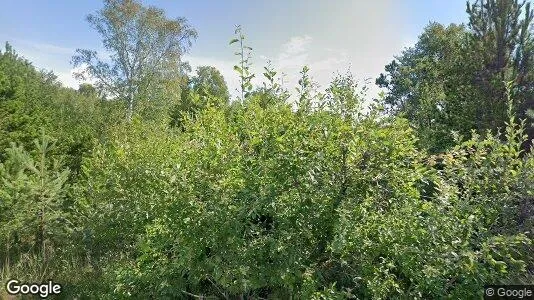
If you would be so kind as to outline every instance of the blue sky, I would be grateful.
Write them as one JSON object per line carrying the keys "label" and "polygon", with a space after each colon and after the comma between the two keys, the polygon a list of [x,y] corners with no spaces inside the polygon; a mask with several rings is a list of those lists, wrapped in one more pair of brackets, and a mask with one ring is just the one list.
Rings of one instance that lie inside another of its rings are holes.
{"label": "blue sky", "polygon": [[[231,90],[237,88],[237,78],[232,71],[234,49],[227,43],[232,37],[235,24],[241,24],[247,36],[248,42],[254,49],[254,69],[259,72],[269,58],[284,77],[284,83],[292,90],[300,69],[304,64],[310,66],[312,77],[325,88],[336,71],[346,72],[348,67],[357,79],[375,78],[387,63],[405,47],[414,43],[424,27],[432,20],[445,24],[467,22],[464,0],[374,0],[231,0],[225,1],[191,0],[187,1],[155,0],[143,0],[144,5],[153,5],[164,9],[169,17],[186,17],[200,35],[186,57],[193,67],[200,65],[213,65],[222,72]],[[78,83],[71,77],[72,69],[70,59],[76,48],[102,50],[99,36],[89,27],[84,16],[101,8],[103,2],[92,0],[64,0],[46,1],[24,0],[3,0],[0,12],[0,42],[9,41],[19,53],[32,61],[38,67],[53,71],[66,86],[76,87]]]}

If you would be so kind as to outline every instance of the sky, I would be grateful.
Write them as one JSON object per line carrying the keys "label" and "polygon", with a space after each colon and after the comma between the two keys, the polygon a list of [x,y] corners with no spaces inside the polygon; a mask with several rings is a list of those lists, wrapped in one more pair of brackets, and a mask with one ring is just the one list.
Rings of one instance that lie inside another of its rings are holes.
{"label": "sky", "polygon": [[[163,8],[169,18],[185,17],[200,35],[184,58],[194,68],[201,65],[215,66],[223,74],[232,94],[236,96],[239,79],[232,68],[238,61],[234,54],[236,46],[227,44],[234,34],[235,25],[240,24],[246,36],[246,41],[253,49],[253,70],[257,74],[256,85],[261,82],[261,73],[268,60],[283,77],[284,86],[293,92],[297,83],[299,72],[305,64],[309,67],[312,78],[324,89],[336,74],[350,72],[361,82],[370,81],[370,94],[378,92],[374,80],[389,62],[405,48],[414,44],[425,26],[433,21],[445,24],[467,22],[465,0],[241,0],[142,0],[143,5]],[[25,0],[2,0],[0,15],[0,43],[8,41],[18,53],[33,62],[36,67],[54,72],[64,85],[75,88],[80,84],[72,77],[73,69],[71,58],[77,48],[103,51],[100,37],[85,20],[87,15],[95,12],[103,6],[102,0],[49,0],[45,1]]]}

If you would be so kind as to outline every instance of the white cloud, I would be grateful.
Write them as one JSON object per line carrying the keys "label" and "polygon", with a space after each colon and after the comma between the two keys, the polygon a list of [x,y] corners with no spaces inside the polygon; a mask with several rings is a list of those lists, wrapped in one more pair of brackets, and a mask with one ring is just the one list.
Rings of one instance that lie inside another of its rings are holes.
{"label": "white cloud", "polygon": [[69,71],[71,72],[53,72],[56,74],[57,78],[63,85],[63,86],[68,87],[75,89],[77,89],[80,83],[72,76],[73,74],[73,70]]}
{"label": "white cloud", "polygon": [[[269,59],[282,80],[284,86],[292,93],[297,85],[302,67],[306,65],[310,67],[310,74],[313,80],[317,82],[322,90],[326,88],[336,73],[344,73],[349,70],[350,66],[355,66],[355,62],[346,49],[338,49],[321,45],[315,42],[312,36],[306,34],[292,37],[278,47],[279,51],[274,56],[273,60],[264,55],[253,55],[253,64],[251,70],[256,76],[253,80],[253,85],[260,86],[264,79],[262,73],[264,72],[263,68]],[[30,60],[38,67],[53,71],[57,76],[59,81],[65,86],[77,89],[80,83],[92,81],[80,81],[74,78],[74,73],[82,70],[84,66],[73,68],[70,64],[71,57],[75,53],[75,49],[56,45],[39,43],[15,39],[13,43],[16,51]],[[226,60],[213,57],[207,57],[191,55],[186,55],[183,59],[189,62],[193,70],[198,66],[207,65],[216,67],[225,78],[230,92],[233,97],[237,97],[240,84],[238,76],[233,67],[238,60]],[[360,73],[356,78],[362,81],[367,77],[371,77],[377,74]],[[370,88],[370,94],[374,95],[379,90],[371,83]],[[104,60],[109,53],[105,51],[98,51]],[[404,45],[409,46],[412,40]]]}
{"label": "white cloud", "polygon": [[[74,74],[86,68],[86,65],[82,65],[77,67],[73,67],[70,62],[72,57],[76,52],[76,48],[67,47],[46,43],[37,42],[21,39],[7,39],[17,53],[28,60],[38,69],[42,69],[53,72],[57,77],[58,80],[66,87],[77,89],[81,83],[94,83],[96,80],[79,80],[75,79]],[[109,61],[109,52],[101,48],[99,51],[97,51],[99,58],[105,61]]]}
{"label": "white cloud", "polygon": [[319,47],[313,44],[313,38],[308,35],[291,37],[286,43],[281,46],[281,51],[273,62],[273,65],[283,73],[288,75],[284,79],[286,87],[292,92],[297,85],[300,74],[299,73],[304,66],[308,66],[313,80],[317,82],[322,89],[328,85],[336,71],[345,71],[349,63],[348,56],[344,49],[333,49],[325,47]]}
{"label": "white cloud", "polygon": [[56,75],[58,80],[66,87],[77,88],[80,82],[79,82],[73,77],[73,73],[80,68],[73,68],[70,64],[70,59],[75,53],[76,49],[47,43],[36,42],[22,39],[10,39],[9,42],[17,53],[30,61],[36,68],[51,71]]}
{"label": "white cloud", "polygon": [[[261,85],[264,79],[262,73],[264,72],[263,68],[269,60],[282,81],[284,86],[292,93],[297,85],[301,70],[305,65],[310,68],[310,74],[313,80],[319,84],[320,89],[324,90],[329,84],[336,73],[345,73],[349,68],[351,64],[350,58],[346,50],[342,49],[334,49],[326,47],[322,48],[313,44],[313,38],[309,35],[293,36],[283,44],[279,46],[280,51],[276,54],[274,59],[270,59],[264,55],[258,55],[259,60],[255,60],[251,70],[256,76],[253,80],[253,84],[257,86]],[[183,58],[189,62],[193,70],[197,67],[203,65],[208,65],[216,67],[224,77],[227,83],[229,90],[233,97],[237,97],[240,84],[238,74],[232,69],[237,61],[232,61],[222,60],[211,57],[205,57],[188,55]]]}
{"label": "white cloud", "polygon": [[75,78],[75,74],[83,71],[87,68],[87,64],[82,64],[81,66],[75,67],[71,69],[68,71],[59,72],[55,72],[55,73],[58,78],[58,79],[64,86],[72,88],[77,89],[81,83],[89,83],[93,84],[97,81],[95,79],[79,80]]}
{"label": "white cloud", "polygon": [[283,71],[291,71],[296,68],[296,69],[300,68],[308,62],[309,56],[309,47],[313,39],[308,35],[302,36],[296,36],[289,39],[286,43],[281,46],[281,51],[278,56],[273,62],[275,66],[279,68]]}
{"label": "white cloud", "polygon": [[13,39],[13,43],[17,46],[27,51],[34,52],[36,51],[48,55],[73,55],[76,49],[74,48],[60,46],[47,43],[43,43],[30,41],[21,39]]}
{"label": "white cloud", "polygon": [[280,54],[283,55],[287,55],[298,54],[304,52],[306,52],[309,48],[309,46],[313,40],[311,36],[307,35],[302,35],[304,36],[295,36],[289,39],[289,41],[285,43],[282,47],[284,51]]}

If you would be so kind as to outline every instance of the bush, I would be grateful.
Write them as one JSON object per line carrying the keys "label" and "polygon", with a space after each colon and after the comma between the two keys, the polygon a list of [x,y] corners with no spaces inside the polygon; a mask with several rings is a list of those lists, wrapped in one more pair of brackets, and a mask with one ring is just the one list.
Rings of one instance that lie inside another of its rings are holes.
{"label": "bush", "polygon": [[[430,156],[416,148],[417,141],[406,120],[395,118],[380,118],[374,112],[354,118],[329,109],[318,110],[304,114],[292,112],[289,106],[278,104],[264,107],[252,102],[239,108],[229,117],[223,111],[208,108],[187,124],[185,132],[174,135],[172,142],[167,142],[165,135],[147,134],[131,143],[120,144],[128,151],[125,159],[118,162],[102,161],[100,169],[110,173],[103,179],[122,174],[103,190],[110,194],[103,203],[115,203],[120,199],[128,208],[121,225],[104,224],[98,231],[129,232],[131,236],[111,236],[109,241],[122,240],[133,246],[131,260],[115,269],[117,295],[172,298],[194,295],[267,297],[344,298],[348,297],[373,298],[460,298],[480,296],[484,284],[504,282],[525,273],[531,239],[512,221],[517,219],[520,199],[532,193],[532,177],[528,171],[533,156],[523,154],[519,149],[524,137],[519,125],[509,124],[504,142],[496,136],[473,137],[445,154]],[[103,220],[114,220],[121,210],[109,210]]]}

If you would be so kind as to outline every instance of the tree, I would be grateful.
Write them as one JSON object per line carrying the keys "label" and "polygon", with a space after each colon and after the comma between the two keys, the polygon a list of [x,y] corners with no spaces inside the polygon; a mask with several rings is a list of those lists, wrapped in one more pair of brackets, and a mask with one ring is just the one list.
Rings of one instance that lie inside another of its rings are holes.
{"label": "tree", "polygon": [[407,49],[401,55],[385,67],[386,73],[380,75],[376,82],[380,87],[388,89],[384,100],[390,114],[401,115],[409,119],[418,134],[420,145],[434,152],[438,152],[450,147],[453,143],[451,131],[456,131],[467,136],[472,128],[483,129],[483,125],[478,120],[479,112],[483,107],[478,106],[476,101],[480,99],[479,93],[472,83],[475,71],[480,69],[482,64],[477,58],[476,54],[468,46],[468,33],[464,26],[452,24],[447,27],[437,23],[431,23],[425,28],[418,41],[414,46]]}
{"label": "tree", "polygon": [[88,83],[83,83],[79,85],[78,92],[79,93],[87,97],[91,97],[93,98],[97,97],[98,92],[94,86]]}
{"label": "tree", "polygon": [[193,92],[197,93],[200,97],[208,99],[209,98],[214,100],[216,106],[219,106],[227,104],[229,100],[229,94],[227,85],[225,80],[221,73],[215,67],[211,66],[199,66],[196,70],[196,75],[191,80],[191,88]]}
{"label": "tree", "polygon": [[225,108],[229,103],[230,97],[226,83],[221,73],[214,66],[199,66],[196,70],[196,75],[192,77],[184,76],[182,84],[181,98],[180,102],[176,105],[171,113],[171,125],[179,127],[183,129],[183,125],[186,117],[196,115],[198,111],[204,109],[210,105],[219,108]]}
{"label": "tree", "polygon": [[524,117],[526,110],[534,104],[533,93],[534,74],[531,70],[533,55],[533,40],[529,30],[532,24],[532,12],[529,4],[524,1],[490,0],[492,1],[477,1],[473,4],[467,4],[467,12],[470,18],[469,24],[465,26],[452,24],[446,27],[440,24],[433,23],[426,27],[415,46],[404,51],[401,56],[386,67],[386,73],[380,75],[376,82],[381,87],[389,89],[385,99],[392,114],[401,114],[408,118],[417,130],[421,144],[434,152],[442,151],[453,144],[451,132],[456,131],[465,136],[473,129],[482,132],[504,127],[507,120],[506,82],[515,81],[514,98],[522,105],[516,106],[516,112],[519,117]]}
{"label": "tree", "polygon": [[[13,48],[7,43],[6,43],[4,52],[0,52],[0,150],[7,149],[10,145],[13,142],[27,146],[31,145],[33,140],[39,136],[39,127],[44,125],[45,119],[39,106],[41,102],[37,100],[47,94],[41,84],[43,80],[43,76],[32,66],[30,62],[19,56]],[[0,152],[0,161],[4,159],[5,154]]]}
{"label": "tree", "polygon": [[102,134],[105,124],[110,124],[108,116],[104,116],[102,109],[103,103],[95,97],[83,96],[71,89],[62,87],[53,74],[38,71],[31,63],[19,55],[7,44],[5,52],[0,53],[0,162],[6,157],[2,150],[9,148],[12,142],[28,149],[33,146],[33,140],[39,138],[41,128],[58,140],[57,145],[53,151],[57,154],[61,152],[65,154],[66,164],[75,175],[79,170],[79,164],[84,153],[92,148],[92,141],[98,131]]}
{"label": "tree", "polygon": [[[487,73],[499,73],[501,81],[514,76],[519,84],[524,80],[530,64],[533,53],[531,48],[532,44],[532,37],[530,32],[530,28],[534,16],[529,4],[525,0],[520,3],[518,0],[477,0],[472,4],[467,3],[467,12],[469,16],[469,26],[476,41],[482,46]],[[524,18],[520,18],[524,7]],[[508,70],[512,71],[507,74]]]}
{"label": "tree", "polygon": [[[41,139],[34,141],[36,153],[33,157],[20,146],[14,144],[6,150],[7,158],[5,163],[0,163],[0,195],[2,199],[0,203],[3,230],[0,231],[0,239],[7,245],[12,244],[17,245],[14,250],[18,250],[20,255],[24,250],[35,249],[45,261],[46,259],[48,243],[56,235],[65,230],[65,213],[62,209],[65,196],[65,185],[70,171],[63,168],[57,160],[51,160],[50,152],[54,145],[54,141],[43,133]],[[1,249],[0,254],[5,254],[0,258],[10,257],[10,249]]]}
{"label": "tree", "polygon": [[311,90],[314,88],[313,83],[308,73],[309,71],[309,66],[304,66],[300,73],[301,77],[298,81],[298,88],[297,86],[296,91],[299,95],[298,102],[299,111],[308,112],[311,108]]}
{"label": "tree", "polygon": [[[127,105],[126,116],[130,120],[139,101],[155,101],[155,95],[177,98],[178,81],[181,74],[182,63],[181,59],[183,54],[190,48],[193,39],[197,38],[197,32],[190,26],[185,18],[168,19],[163,10],[153,7],[144,7],[138,2],[134,0],[105,0],[103,8],[95,14],[90,14],[86,19],[91,25],[102,37],[104,48],[111,53],[109,62],[100,58],[96,51],[78,49],[72,61],[75,66],[86,67],[83,71],[77,74],[77,78],[84,79],[92,78],[96,80],[96,87],[106,93],[108,97],[125,101]],[[173,99],[160,99],[164,101]]]}
{"label": "tree", "polygon": [[[534,73],[532,69],[534,61],[534,38],[532,34],[534,15],[530,2],[515,0],[477,0],[472,4],[467,3],[467,12],[469,16],[469,26],[472,36],[473,46],[482,57],[483,68],[476,72],[476,83],[484,93],[487,100],[486,106],[485,122],[494,125],[491,127],[501,126],[506,118],[506,88],[504,82],[513,81],[516,87],[514,97],[519,103],[516,107],[518,116],[524,118],[528,109],[534,107]],[[534,132],[531,128],[529,133],[530,137],[534,137]]]}

